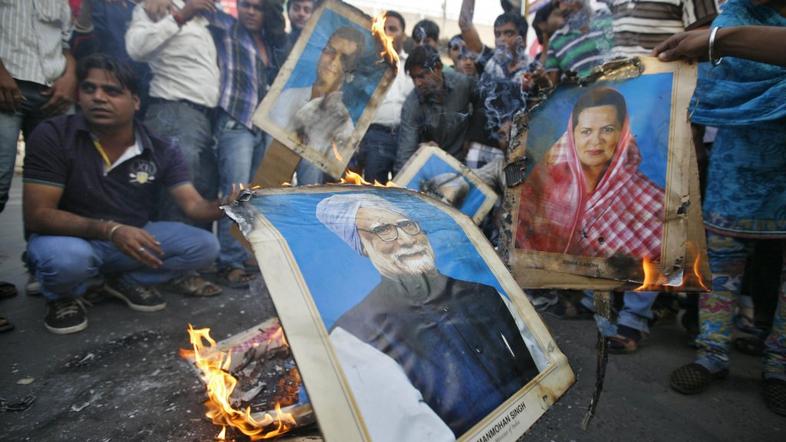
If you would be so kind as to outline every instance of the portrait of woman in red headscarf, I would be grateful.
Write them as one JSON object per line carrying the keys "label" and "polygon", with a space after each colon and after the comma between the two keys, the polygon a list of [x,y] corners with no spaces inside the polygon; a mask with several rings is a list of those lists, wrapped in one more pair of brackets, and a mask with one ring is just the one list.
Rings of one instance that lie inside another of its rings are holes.
{"label": "portrait of woman in red headscarf", "polygon": [[660,256],[664,216],[664,190],[644,175],[639,169],[642,158],[631,130],[625,98],[617,90],[607,87],[597,87],[580,96],[573,108],[565,133],[556,141],[533,170],[522,188],[516,243],[518,249],[605,258],[617,255],[623,255],[658,260]]}

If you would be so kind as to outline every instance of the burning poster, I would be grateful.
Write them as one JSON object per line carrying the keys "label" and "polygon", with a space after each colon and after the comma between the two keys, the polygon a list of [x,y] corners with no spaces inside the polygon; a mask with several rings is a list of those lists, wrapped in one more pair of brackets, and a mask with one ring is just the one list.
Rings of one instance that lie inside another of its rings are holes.
{"label": "burning poster", "polygon": [[[584,87],[571,86],[560,88],[529,116],[528,126],[520,128],[514,149],[523,149],[526,156],[526,174],[521,184],[510,191],[510,209],[513,221],[507,252],[514,272],[521,282],[534,269],[622,281],[643,281],[642,261],[653,263],[668,285],[679,286],[683,283],[683,268],[690,266],[688,234],[689,225],[701,223],[700,216],[688,207],[700,205],[698,193],[691,191],[689,183],[693,172],[691,132],[686,113],[695,80],[695,69],[683,64],[662,64],[653,59],[644,59],[642,74],[631,78],[599,81]],[[528,281],[526,287],[539,286]]]}
{"label": "burning poster", "polygon": [[419,440],[512,441],[525,432],[575,380],[566,359],[510,274],[474,223],[454,209],[406,189],[359,186],[328,186],[315,188],[262,190],[228,210],[252,245],[326,440],[410,441]]}
{"label": "burning poster", "polygon": [[299,38],[269,91],[255,113],[254,122],[275,139],[335,178],[342,174],[369,124],[378,104],[395,74],[395,67],[382,56],[387,54],[371,31],[372,25],[370,18],[356,9],[341,2],[328,0],[315,12]]}
{"label": "burning poster", "polygon": [[467,167],[439,147],[432,145],[423,145],[407,162],[393,180],[396,185],[424,193],[455,207],[468,216],[478,225],[494,205],[498,198],[496,193]]}

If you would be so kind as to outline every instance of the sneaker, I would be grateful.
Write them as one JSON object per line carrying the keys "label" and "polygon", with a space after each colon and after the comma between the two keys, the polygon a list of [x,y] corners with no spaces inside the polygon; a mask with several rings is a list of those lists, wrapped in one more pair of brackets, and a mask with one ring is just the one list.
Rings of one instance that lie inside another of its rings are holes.
{"label": "sneaker", "polygon": [[161,310],[166,307],[166,303],[161,296],[157,289],[153,287],[146,287],[129,283],[118,279],[116,279],[107,283],[104,287],[104,291],[108,294],[125,302],[133,310],[145,312],[152,312]]}
{"label": "sneaker", "polygon": [[708,369],[701,365],[696,363],[689,363],[673,371],[670,377],[670,385],[672,389],[680,393],[687,395],[697,394],[703,392],[713,381],[723,379],[728,376],[728,370],[725,369],[715,373],[711,373]]}
{"label": "sneaker", "polygon": [[85,304],[78,299],[61,299],[48,302],[48,310],[44,321],[46,329],[55,334],[69,334],[78,332],[87,328],[87,320],[85,310]]}

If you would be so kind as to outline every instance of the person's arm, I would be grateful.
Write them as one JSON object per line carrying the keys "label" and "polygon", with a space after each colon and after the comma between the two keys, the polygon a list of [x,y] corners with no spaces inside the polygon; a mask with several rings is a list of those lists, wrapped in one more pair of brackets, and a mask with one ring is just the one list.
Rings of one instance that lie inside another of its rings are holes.
{"label": "person's arm", "polygon": [[[786,67],[786,45],[772,43],[783,41],[786,37],[786,28],[770,26],[738,26],[740,27],[719,28],[717,32],[713,52],[715,57],[729,56],[748,59],[754,61],[782,66]],[[700,29],[676,34],[664,41],[653,50],[653,55],[664,61],[691,60],[708,61],[710,29]]]}
{"label": "person's arm", "polygon": [[418,102],[417,103],[416,91],[412,90],[402,106],[397,154],[394,169],[396,173],[400,170],[417,149],[419,142],[418,126],[416,117]]}
{"label": "person's arm", "polygon": [[0,111],[5,112],[15,112],[16,108],[24,99],[23,95],[16,82],[9,72],[7,70],[0,59]]}
{"label": "person's arm", "polygon": [[221,206],[229,204],[237,199],[241,189],[238,185],[233,185],[231,193],[218,200],[206,200],[202,197],[191,183],[186,183],[170,188],[169,192],[186,215],[193,220],[202,221],[213,221],[219,219],[223,214],[223,210],[220,209]]}
{"label": "person's arm", "polygon": [[76,62],[69,49],[64,49],[63,54],[66,60],[66,66],[62,75],[46,90],[41,92],[41,95],[50,97],[48,101],[41,107],[41,111],[53,115],[65,113],[74,102],[76,90]]}
{"label": "person's arm", "polygon": [[23,208],[24,224],[27,232],[47,235],[70,236],[97,240],[110,241],[115,245],[125,254],[150,267],[157,268],[162,264],[161,258],[163,253],[157,240],[145,230],[135,227],[114,222],[84,217],[57,208],[64,189],[54,185],[25,182],[23,186]]}
{"label": "person's arm", "polygon": [[190,0],[182,9],[175,11],[158,21],[154,21],[150,18],[142,5],[138,5],[134,10],[131,24],[126,34],[126,49],[132,60],[148,62],[153,57],[157,50],[163,46],[167,41],[179,32],[180,27],[200,13],[209,13],[215,11],[215,4],[210,0]]}
{"label": "person's arm", "polygon": [[475,0],[463,0],[459,20],[459,29],[460,27],[462,37],[468,49],[476,54],[480,54],[483,50],[484,46],[477,30],[473,23]]}

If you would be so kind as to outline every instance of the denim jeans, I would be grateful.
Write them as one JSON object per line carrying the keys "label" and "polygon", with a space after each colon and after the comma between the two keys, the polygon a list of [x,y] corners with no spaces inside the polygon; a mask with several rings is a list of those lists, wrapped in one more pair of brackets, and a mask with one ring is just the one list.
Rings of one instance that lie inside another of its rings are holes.
{"label": "denim jeans", "polygon": [[[145,115],[145,124],[153,133],[178,145],[189,168],[194,186],[203,198],[210,200],[215,199],[218,193],[218,174],[211,127],[210,116],[181,101],[159,101],[150,104]],[[196,223],[187,217],[169,194],[167,189],[160,196],[156,219],[160,220],[181,222],[209,229],[210,223]]]}
{"label": "denim jeans", "polygon": [[372,124],[367,131],[360,143],[359,148],[359,163],[363,170],[363,175],[365,180],[371,182],[377,181],[384,184],[388,182],[390,173],[392,172],[396,157],[398,145],[398,126],[391,128],[379,125]]}
{"label": "denim jeans", "polygon": [[[219,181],[219,190],[224,195],[229,194],[233,183],[250,183],[254,176],[264,155],[269,137],[263,132],[256,128],[251,130],[231,117],[225,111],[219,111],[215,124],[216,132]],[[217,234],[221,248],[218,260],[219,268],[243,268],[243,261],[248,258],[248,254],[241,244],[231,235],[230,230],[233,223],[228,217],[224,216],[218,222]]]}
{"label": "denim jeans", "polygon": [[89,285],[89,280],[106,275],[119,277],[131,283],[146,286],[163,283],[186,272],[206,267],[216,260],[219,249],[218,241],[210,232],[180,223],[172,222],[149,222],[143,228],[159,241],[164,254],[162,267],[155,269],[151,268],[122,253],[112,242],[99,240],[87,240],[82,238],[66,236],[41,235],[35,234],[30,237],[27,248],[27,255],[36,279],[41,285],[41,292],[49,300],[64,298],[75,298],[84,294]]}
{"label": "denim jeans", "polygon": [[[649,320],[653,318],[652,307],[658,295],[658,292],[642,291],[644,292],[626,291],[623,298],[623,309],[618,313],[616,324],[612,323],[605,319],[596,315],[596,321],[600,330],[604,336],[613,336],[618,334],[617,327],[620,324],[645,333],[649,333]],[[582,305],[593,311],[594,311],[593,298],[593,291],[586,291],[584,297],[581,301]]]}
{"label": "denim jeans", "polygon": [[41,94],[42,91],[47,90],[47,86],[25,81],[16,81],[25,99],[17,108],[15,112],[0,112],[0,212],[2,212],[8,200],[8,194],[13,177],[16,158],[18,136],[21,129],[26,141],[35,127],[43,120],[52,116],[43,113],[39,110],[50,98]]}
{"label": "denim jeans", "polygon": [[326,181],[327,175],[318,167],[304,159],[300,161],[296,170],[297,178],[297,185],[315,185],[324,184]]}

